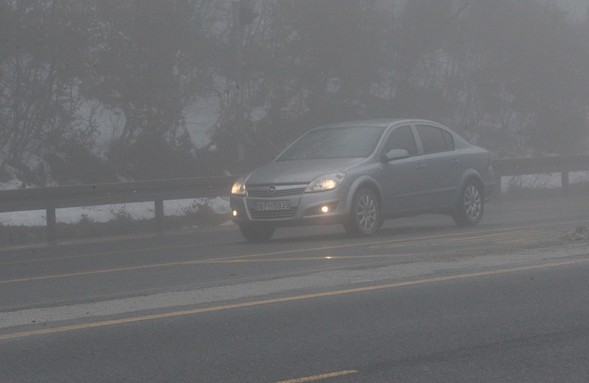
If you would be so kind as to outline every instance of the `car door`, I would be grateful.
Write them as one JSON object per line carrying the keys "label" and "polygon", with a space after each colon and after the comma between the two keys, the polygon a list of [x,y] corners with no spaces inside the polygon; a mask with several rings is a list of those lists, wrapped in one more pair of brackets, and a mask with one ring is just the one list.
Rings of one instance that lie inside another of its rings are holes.
{"label": "car door", "polygon": [[[425,169],[425,162],[421,155],[419,156],[417,144],[413,131],[409,125],[405,125],[396,128],[390,132],[382,149],[383,162],[381,168],[381,187],[383,191],[383,210],[386,216],[390,216],[401,215],[405,212],[412,211],[419,209],[422,204],[423,192],[425,181],[424,175]],[[384,157],[391,149],[402,149],[408,151],[409,157],[390,161],[385,161]]]}
{"label": "car door", "polygon": [[441,128],[429,125],[419,124],[415,126],[424,154],[424,160],[426,161],[425,174],[426,178],[425,185],[427,196],[424,200],[424,206],[429,210],[434,210],[443,209],[452,206],[460,180],[462,164],[454,149],[454,141],[452,135],[447,131]]}

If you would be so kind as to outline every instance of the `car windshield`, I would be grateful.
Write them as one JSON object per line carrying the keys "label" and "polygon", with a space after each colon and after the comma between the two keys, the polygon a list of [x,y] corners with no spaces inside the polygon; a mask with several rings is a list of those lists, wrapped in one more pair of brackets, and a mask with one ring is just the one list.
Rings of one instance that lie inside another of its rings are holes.
{"label": "car windshield", "polygon": [[364,126],[355,126],[357,127],[334,128],[324,128],[311,131],[304,135],[286,150],[276,161],[283,161],[309,159],[352,158],[361,158],[368,157],[373,151],[384,130],[384,127]]}

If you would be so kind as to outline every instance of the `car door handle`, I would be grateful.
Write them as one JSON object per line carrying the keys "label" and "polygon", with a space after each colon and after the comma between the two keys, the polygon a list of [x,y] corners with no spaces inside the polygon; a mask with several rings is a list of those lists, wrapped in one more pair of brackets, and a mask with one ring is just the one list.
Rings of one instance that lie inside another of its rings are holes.
{"label": "car door handle", "polygon": [[422,162],[423,163],[420,163],[416,165],[416,169],[422,169],[426,167],[426,164]]}
{"label": "car door handle", "polygon": [[453,165],[457,165],[460,161],[458,159],[454,158],[450,160],[450,163]]}

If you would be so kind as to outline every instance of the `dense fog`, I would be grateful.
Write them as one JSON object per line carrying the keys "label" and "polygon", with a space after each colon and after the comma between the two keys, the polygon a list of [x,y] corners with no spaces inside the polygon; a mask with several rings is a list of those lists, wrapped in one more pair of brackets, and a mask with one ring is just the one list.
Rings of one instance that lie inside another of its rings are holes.
{"label": "dense fog", "polygon": [[496,158],[585,153],[589,151],[589,23],[586,0],[407,0],[118,0],[0,0],[0,183],[14,181],[32,186],[200,176],[240,173],[270,159],[300,134],[320,124],[362,119],[417,117],[443,122],[470,141],[491,151]]}

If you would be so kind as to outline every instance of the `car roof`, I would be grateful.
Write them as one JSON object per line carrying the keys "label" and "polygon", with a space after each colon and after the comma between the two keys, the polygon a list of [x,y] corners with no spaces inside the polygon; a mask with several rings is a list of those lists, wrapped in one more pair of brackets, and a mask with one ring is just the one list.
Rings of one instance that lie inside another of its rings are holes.
{"label": "car roof", "polygon": [[399,124],[408,123],[425,123],[437,125],[443,125],[433,121],[422,119],[374,119],[372,120],[365,120],[351,121],[332,124],[320,126],[319,128],[340,128],[357,126],[374,127],[386,127]]}
{"label": "car roof", "polygon": [[473,146],[470,143],[453,130],[445,125],[431,120],[410,118],[402,118],[400,119],[381,119],[363,120],[343,122],[339,123],[320,126],[311,130],[338,128],[363,127],[380,127],[385,128],[394,126],[398,126],[406,124],[422,124],[431,125],[443,129],[451,134],[454,138],[457,147]]}

